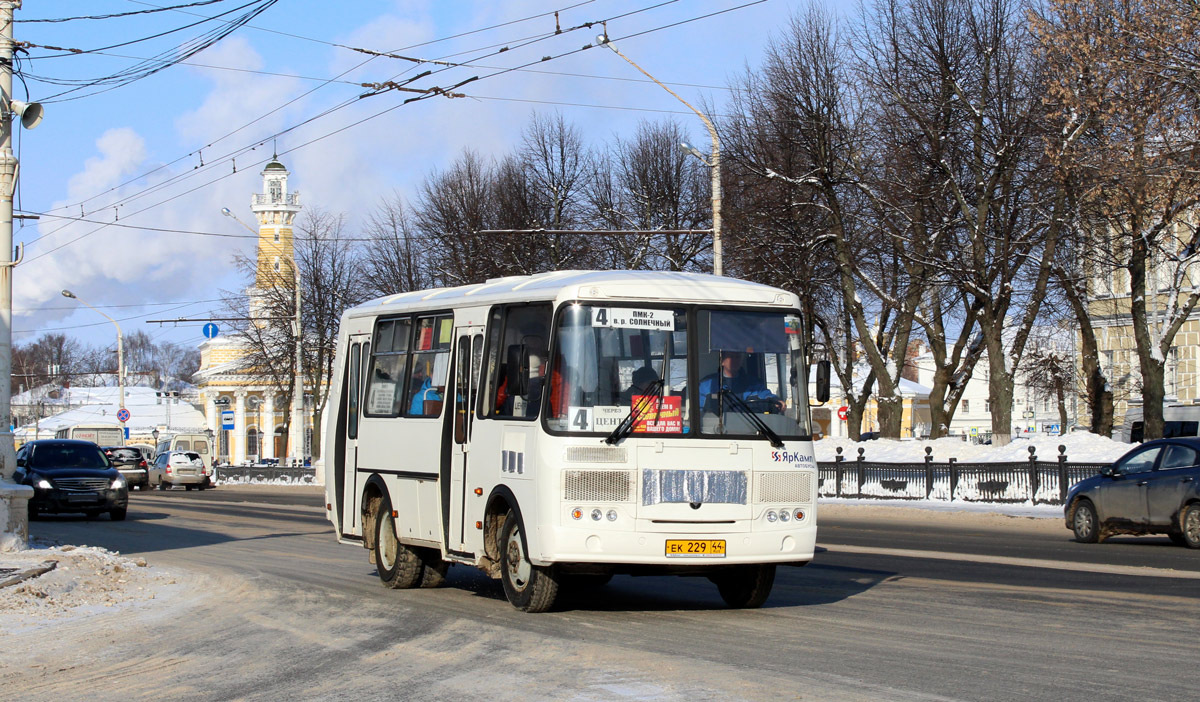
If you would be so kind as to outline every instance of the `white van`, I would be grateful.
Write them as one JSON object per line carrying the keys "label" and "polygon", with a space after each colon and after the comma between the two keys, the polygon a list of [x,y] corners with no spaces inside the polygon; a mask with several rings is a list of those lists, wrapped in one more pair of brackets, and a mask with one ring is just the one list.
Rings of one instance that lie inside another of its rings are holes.
{"label": "white van", "polygon": [[[1188,404],[1179,403],[1166,405],[1163,410],[1164,420],[1163,438],[1188,437],[1200,437],[1200,404]],[[1142,443],[1144,434],[1143,407],[1132,407],[1126,412],[1123,424],[1119,430],[1120,434],[1115,438],[1126,443]]]}
{"label": "white van", "polygon": [[155,455],[174,451],[195,452],[201,457],[206,468],[211,469],[213,465],[213,451],[211,450],[209,437],[202,433],[179,433],[175,434],[159,435]]}

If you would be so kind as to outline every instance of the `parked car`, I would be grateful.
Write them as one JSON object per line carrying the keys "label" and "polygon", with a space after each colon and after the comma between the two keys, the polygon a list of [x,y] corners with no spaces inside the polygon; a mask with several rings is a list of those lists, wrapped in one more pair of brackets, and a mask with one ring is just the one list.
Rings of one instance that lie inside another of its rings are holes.
{"label": "parked car", "polygon": [[1177,544],[1200,550],[1200,438],[1174,438],[1151,441],[1133,449],[1097,475],[1079,482],[1070,488],[1065,504],[1066,527],[1073,531],[1077,542],[1095,543],[1115,534],[1165,534]]}
{"label": "parked car", "polygon": [[161,491],[177,485],[184,485],[188,491],[194,488],[203,489],[211,485],[212,470],[206,466],[202,457],[197,453],[190,451],[169,451],[158,455],[151,469],[150,479]]}
{"label": "parked car", "polygon": [[127,511],[128,499],[127,482],[98,445],[89,441],[62,439],[34,440],[23,445],[17,453],[15,480],[34,489],[34,496],[29,501],[29,517],[35,518],[42,513],[82,512],[91,519],[106,511],[114,521],[125,520]]}
{"label": "parked car", "polygon": [[125,478],[127,483],[130,488],[136,487],[142,490],[146,490],[150,488],[148,465],[146,458],[137,447],[126,447],[113,446],[102,448],[113,465]]}

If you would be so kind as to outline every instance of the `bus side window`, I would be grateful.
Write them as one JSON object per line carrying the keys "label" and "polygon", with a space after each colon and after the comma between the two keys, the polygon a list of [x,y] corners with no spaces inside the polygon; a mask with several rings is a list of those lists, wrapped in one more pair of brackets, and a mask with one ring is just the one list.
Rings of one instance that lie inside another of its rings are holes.
{"label": "bus side window", "polygon": [[349,362],[348,394],[347,437],[351,439],[357,438],[358,430],[359,401],[360,381],[359,374],[360,364],[361,344],[356,343],[351,346]]}
{"label": "bus side window", "polygon": [[405,384],[403,380],[408,359],[410,318],[380,320],[376,327],[364,408],[366,416],[398,416],[403,408]]}

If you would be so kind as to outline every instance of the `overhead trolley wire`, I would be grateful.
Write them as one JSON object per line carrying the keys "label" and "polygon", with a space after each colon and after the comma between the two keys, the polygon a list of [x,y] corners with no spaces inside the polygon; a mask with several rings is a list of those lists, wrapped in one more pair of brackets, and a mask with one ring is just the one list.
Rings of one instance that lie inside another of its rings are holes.
{"label": "overhead trolley wire", "polygon": [[[482,76],[475,76],[459,82],[447,88],[431,88],[424,94],[407,99],[387,108],[285,150],[283,154],[292,152],[360,125],[411,103],[451,92],[464,85],[513,72],[523,68],[581,52],[592,47],[590,43],[580,48],[554,55]],[[616,41],[644,35],[730,12],[766,2],[766,0],[754,0],[732,7],[615,38]],[[117,223],[105,223],[92,230],[28,259],[32,261],[45,256]],[[225,178],[232,174],[223,174],[217,178],[148,206],[128,216],[135,215],[188,194]],[[350,100],[276,134],[284,134],[345,106],[354,100]],[[677,2],[678,0],[667,1],[615,16],[623,17]],[[594,26],[610,21],[607,19],[584,23],[562,31],[564,33]],[[408,81],[449,70],[454,67],[448,67],[427,72]],[[252,149],[273,137],[255,142],[255,147],[242,147]],[[370,97],[381,93],[371,93],[359,97]],[[195,173],[184,174],[189,177]]]}
{"label": "overhead trolley wire", "polygon": [[[328,83],[336,80],[372,61],[378,57],[372,56],[323,84],[303,93],[280,106],[221,136],[204,146],[146,172],[130,178],[123,182],[91,197],[54,208],[51,210],[73,209],[104,195],[136,182],[158,171],[180,162],[216,144],[272,114],[311,94]],[[544,17],[592,3],[596,0],[587,0],[554,10],[469,31],[399,48],[393,51],[402,51],[442,42]],[[331,42],[288,34],[294,37],[333,46],[339,46]],[[249,25],[244,25],[262,31],[275,31]],[[264,140],[254,142],[259,144],[273,137],[268,136]],[[141,4],[157,7],[143,1]],[[180,10],[183,14],[195,14]],[[104,205],[105,209],[114,205]]]}

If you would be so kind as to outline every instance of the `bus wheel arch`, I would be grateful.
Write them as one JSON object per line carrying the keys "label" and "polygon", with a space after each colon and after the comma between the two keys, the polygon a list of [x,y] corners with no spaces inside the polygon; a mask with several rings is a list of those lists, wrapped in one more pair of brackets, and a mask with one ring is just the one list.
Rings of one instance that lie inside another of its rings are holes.
{"label": "bus wheel arch", "polygon": [[[523,526],[524,521],[520,508],[515,496],[507,486],[499,485],[493,489],[488,498],[484,516],[484,570],[492,577],[500,578],[501,542],[502,532],[507,514],[511,510]],[[522,527],[521,533],[522,543],[526,553],[530,552],[525,531]]]}
{"label": "bus wheel arch", "polygon": [[360,523],[362,527],[363,546],[369,551],[369,563],[375,564],[375,553],[374,544],[376,529],[375,521],[384,498],[388,494],[386,486],[379,475],[373,475],[365,482],[360,503]]}

